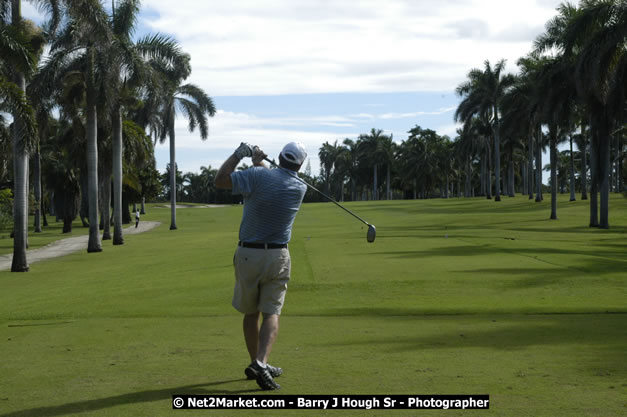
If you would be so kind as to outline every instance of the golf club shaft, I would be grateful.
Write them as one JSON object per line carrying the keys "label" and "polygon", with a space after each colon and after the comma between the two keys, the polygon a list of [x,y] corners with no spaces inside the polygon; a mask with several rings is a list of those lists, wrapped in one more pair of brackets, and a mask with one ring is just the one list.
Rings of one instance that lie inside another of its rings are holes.
{"label": "golf club shaft", "polygon": [[324,197],[339,207],[359,220],[368,226],[370,226],[370,224],[357,215],[351,211],[344,207],[335,200],[300,178],[297,174],[293,174],[288,170],[278,165],[273,161],[267,158],[263,159],[276,167],[283,170],[294,177],[313,190],[317,192]]}

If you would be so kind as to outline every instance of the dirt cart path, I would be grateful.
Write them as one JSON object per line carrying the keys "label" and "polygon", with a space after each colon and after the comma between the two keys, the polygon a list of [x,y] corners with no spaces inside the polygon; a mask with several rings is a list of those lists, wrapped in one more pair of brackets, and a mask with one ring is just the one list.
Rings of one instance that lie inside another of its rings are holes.
{"label": "dirt cart path", "polygon": [[[54,242],[44,247],[27,251],[27,258],[29,265],[33,263],[70,254],[80,250],[87,250],[88,235],[80,236],[62,239]],[[140,221],[139,225],[136,229],[134,224],[124,230],[124,235],[136,234],[148,231],[161,224],[160,222]],[[13,254],[7,255],[0,255],[0,271],[7,270],[11,268]]]}

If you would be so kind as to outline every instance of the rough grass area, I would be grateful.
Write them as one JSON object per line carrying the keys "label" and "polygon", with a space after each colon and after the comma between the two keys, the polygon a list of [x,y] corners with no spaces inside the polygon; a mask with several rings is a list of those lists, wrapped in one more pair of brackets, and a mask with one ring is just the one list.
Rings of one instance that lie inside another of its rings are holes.
{"label": "rough grass area", "polygon": [[239,416],[311,415],[553,416],[625,416],[627,409],[627,198],[612,196],[610,230],[588,229],[588,202],[559,200],[558,221],[549,221],[549,201],[538,204],[521,197],[495,202],[482,199],[348,203],[348,207],[377,226],[377,242],[366,243],[366,228],[331,204],[304,204],[295,224],[291,248],[293,270],[279,337],[270,361],[284,368],[280,394],[490,394],[490,411],[259,411],[172,411],[171,396],[175,393],[259,394],[256,383],[245,380],[243,370],[248,361],[241,331],[241,318],[230,306],[233,278],[232,259],[242,207],[177,210],[177,231],[169,231],[169,208],[151,208],[141,220],[158,220],[164,224],[148,233],[126,237],[123,247],[105,242],[103,253],[91,254],[84,252],[32,265],[28,274],[0,273],[0,417],[81,415],[106,416],[157,416],[184,415]]}

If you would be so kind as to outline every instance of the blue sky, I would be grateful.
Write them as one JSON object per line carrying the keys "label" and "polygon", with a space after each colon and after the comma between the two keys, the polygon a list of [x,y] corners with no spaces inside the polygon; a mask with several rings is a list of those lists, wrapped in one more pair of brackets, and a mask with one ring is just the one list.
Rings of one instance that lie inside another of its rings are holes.
{"label": "blue sky", "polygon": [[[507,59],[507,71],[516,72],[516,60],[527,53],[560,2],[552,0],[446,0],[435,2],[423,0],[240,0],[233,2],[202,2],[191,0],[144,0],[137,35],[158,31],[174,37],[191,56],[193,72],[188,81],[201,86],[213,99],[219,112],[210,121],[210,137],[203,142],[197,132],[190,133],[183,117],[176,120],[177,161],[180,170],[198,172],[201,166],[218,167],[243,140],[257,145],[274,158],[286,142],[296,140],[305,143],[314,175],[319,170],[318,149],[323,142],[353,138],[374,128],[382,129],[400,143],[410,128],[417,125],[454,137],[456,126],[453,120],[454,110],[459,100],[453,92],[471,68],[482,68],[484,60]],[[168,143],[156,147],[157,168],[163,171],[169,160]],[[38,14],[24,1],[24,16],[33,18]]]}

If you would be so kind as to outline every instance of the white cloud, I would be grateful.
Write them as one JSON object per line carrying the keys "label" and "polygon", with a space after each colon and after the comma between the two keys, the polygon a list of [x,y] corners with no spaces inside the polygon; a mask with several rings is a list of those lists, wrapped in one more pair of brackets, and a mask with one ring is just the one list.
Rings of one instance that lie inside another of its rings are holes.
{"label": "white cloud", "polygon": [[454,138],[457,134],[457,129],[463,128],[463,124],[449,124],[447,125],[440,126],[436,129],[436,132],[440,135],[448,135],[450,138]]}
{"label": "white cloud", "polygon": [[450,91],[463,79],[470,68],[480,67],[485,59],[495,61],[505,57],[513,70],[517,58],[526,54],[545,23],[555,13],[554,8],[561,2],[546,0],[499,1],[495,0],[450,0],[435,2],[420,0],[357,0],[276,0],[260,2],[256,0],[239,0],[235,2],[201,2],[190,0],[152,0],[145,5],[158,13],[150,13],[146,23],[154,29],[174,35],[191,55],[194,72],[192,78],[213,95],[248,95],[340,92]]}
{"label": "white cloud", "polygon": [[[272,158],[277,158],[280,151],[285,144],[291,141],[298,141],[303,143],[308,153],[311,163],[312,172],[317,173],[319,169],[319,163],[317,155],[320,145],[326,141],[340,140],[346,137],[356,137],[360,134],[356,131],[351,133],[339,133],[331,129],[319,131],[306,130],[317,127],[344,127],[351,124],[351,118],[339,116],[291,117],[280,118],[270,117],[260,117],[255,115],[219,110],[214,118],[210,119],[210,137],[205,141],[201,140],[198,132],[189,133],[184,119],[177,119],[175,135],[177,152],[186,154],[191,152],[196,156],[192,158],[186,157],[177,162],[180,170],[197,172],[201,165],[211,165],[217,168],[242,141],[258,146]],[[165,156],[169,146],[167,142],[157,145],[158,170],[164,170],[169,159]]]}
{"label": "white cloud", "polygon": [[424,111],[404,113],[386,113],[379,116],[380,119],[398,119],[411,118],[415,118],[419,116],[432,115],[439,115],[451,112],[457,108],[455,105],[454,107],[450,107],[436,110],[437,111]]}

